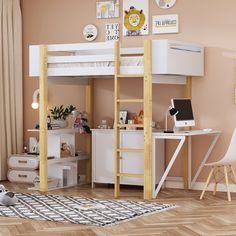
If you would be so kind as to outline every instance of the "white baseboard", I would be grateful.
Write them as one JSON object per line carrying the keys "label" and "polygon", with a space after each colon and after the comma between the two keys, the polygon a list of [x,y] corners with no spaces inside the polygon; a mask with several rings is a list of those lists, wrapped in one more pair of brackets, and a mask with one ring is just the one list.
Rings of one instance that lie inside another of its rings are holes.
{"label": "white baseboard", "polygon": [[[165,182],[165,187],[168,188],[182,189],[184,188],[183,177],[167,177],[166,181]],[[203,190],[204,186],[205,186],[205,182],[196,182],[192,188],[194,190]],[[225,184],[222,182],[223,183],[219,183],[217,187],[217,191],[222,192],[227,192]],[[229,183],[230,191],[232,192],[236,192],[236,185],[231,183],[230,185]],[[209,191],[213,191],[214,187],[214,184],[212,183],[208,186],[207,190]]]}

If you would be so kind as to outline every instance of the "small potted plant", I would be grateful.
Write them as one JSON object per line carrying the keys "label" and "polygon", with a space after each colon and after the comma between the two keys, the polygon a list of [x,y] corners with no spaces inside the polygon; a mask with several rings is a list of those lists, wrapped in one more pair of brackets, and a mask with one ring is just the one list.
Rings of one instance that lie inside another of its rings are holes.
{"label": "small potted plant", "polygon": [[53,119],[53,121],[51,123],[52,127],[54,125],[58,127],[59,128],[63,128],[67,127],[67,118],[72,112],[76,110],[76,107],[72,106],[74,105],[70,105],[67,107],[65,109],[63,105],[59,105],[61,106],[56,106],[52,109],[50,109],[51,116]]}

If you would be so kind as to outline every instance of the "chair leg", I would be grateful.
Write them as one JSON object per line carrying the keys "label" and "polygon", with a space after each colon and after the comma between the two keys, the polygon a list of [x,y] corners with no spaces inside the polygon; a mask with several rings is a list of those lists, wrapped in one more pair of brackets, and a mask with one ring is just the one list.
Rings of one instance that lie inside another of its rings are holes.
{"label": "chair leg", "polygon": [[213,195],[216,195],[217,187],[218,182],[217,181],[218,174],[220,167],[218,167],[220,166],[216,167],[216,170],[214,174],[215,183],[214,188]]}
{"label": "chair leg", "polygon": [[215,167],[212,167],[212,168],[209,174],[205,185],[201,195],[200,197],[200,201],[202,199],[208,186],[212,176],[213,170],[214,172]]}
{"label": "chair leg", "polygon": [[229,184],[227,170],[227,166],[224,166],[225,181],[226,183],[227,191],[228,201],[231,201],[231,197],[230,193]]}
{"label": "chair leg", "polygon": [[231,172],[233,176],[233,181],[235,185],[236,183],[236,175],[234,170],[232,166],[230,165]]}

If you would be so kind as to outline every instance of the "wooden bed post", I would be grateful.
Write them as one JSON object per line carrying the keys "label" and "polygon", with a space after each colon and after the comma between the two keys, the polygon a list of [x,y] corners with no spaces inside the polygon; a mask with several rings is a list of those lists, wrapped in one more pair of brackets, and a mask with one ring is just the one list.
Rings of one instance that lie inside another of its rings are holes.
{"label": "wooden bed post", "polygon": [[48,154],[48,140],[47,142],[48,136],[47,115],[47,111],[48,83],[47,62],[47,55],[48,51],[46,45],[41,45],[40,48],[40,79],[39,83],[40,95],[39,117],[40,121],[39,123],[40,127],[40,133],[39,137],[40,149],[40,187],[39,191],[46,192],[48,189],[48,162],[47,158]]}
{"label": "wooden bed post", "polygon": [[[188,190],[188,163],[188,151],[189,153],[188,141],[189,137],[186,137],[185,142],[183,148],[184,167],[184,189],[187,190]],[[187,79],[184,89],[184,94],[185,98],[187,98],[191,99],[192,95],[192,77],[190,76],[188,76]],[[190,129],[189,127],[188,129]]]}
{"label": "wooden bed post", "polygon": [[[93,79],[89,79],[88,85],[86,87],[86,110],[88,121],[88,126],[92,128],[93,126]],[[91,142],[92,144],[91,137],[92,139],[91,135],[86,135],[86,152],[89,156],[89,158],[86,163],[86,182],[89,183],[91,182],[91,177],[92,167],[91,169],[92,164],[91,149]]]}
{"label": "wooden bed post", "polygon": [[151,50],[151,41],[149,40],[145,40],[144,43],[144,83],[143,87],[144,101],[144,200],[148,200],[152,198],[152,71]]}
{"label": "wooden bed post", "polygon": [[115,150],[115,164],[114,162],[115,170],[115,189],[114,194],[116,198],[119,197],[120,193],[120,175],[119,177],[120,169],[120,152],[118,152],[118,150],[120,147],[120,127],[118,126],[119,120],[120,103],[117,102],[119,98],[120,90],[120,84],[118,76],[120,73],[120,56],[119,41],[115,42],[115,63],[114,76],[115,74],[114,83],[114,102],[115,100],[114,109],[114,120],[115,128],[114,126]]}

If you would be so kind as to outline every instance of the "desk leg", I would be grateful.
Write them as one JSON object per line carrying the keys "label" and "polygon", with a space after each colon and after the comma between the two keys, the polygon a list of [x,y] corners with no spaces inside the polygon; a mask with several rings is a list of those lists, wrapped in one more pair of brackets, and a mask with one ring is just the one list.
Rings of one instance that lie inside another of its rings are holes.
{"label": "desk leg", "polygon": [[192,138],[190,135],[188,138],[188,189],[192,188],[191,187],[192,171]]}
{"label": "desk leg", "polygon": [[170,161],[169,162],[169,163],[160,181],[157,188],[154,193],[154,196],[152,197],[156,197],[162,186],[170,170],[178,155],[185,141],[185,137],[183,137],[185,136],[181,137],[180,141]]}
{"label": "desk leg", "polygon": [[183,146],[183,150],[184,166],[184,190],[188,190],[188,186],[189,172],[188,168],[189,166],[189,159],[188,155],[189,151],[189,145],[188,147],[189,143],[189,137],[186,137],[186,140]]}
{"label": "desk leg", "polygon": [[156,179],[156,158],[159,158],[157,157],[156,156],[156,139],[154,138],[152,142],[152,196],[154,199],[155,195]]}
{"label": "desk leg", "polygon": [[203,160],[200,165],[191,183],[190,187],[192,188],[195,183],[197,179],[200,174],[200,173],[206,162],[214,147],[220,135],[221,134],[216,134],[216,135],[213,140],[208,150],[203,159]]}

